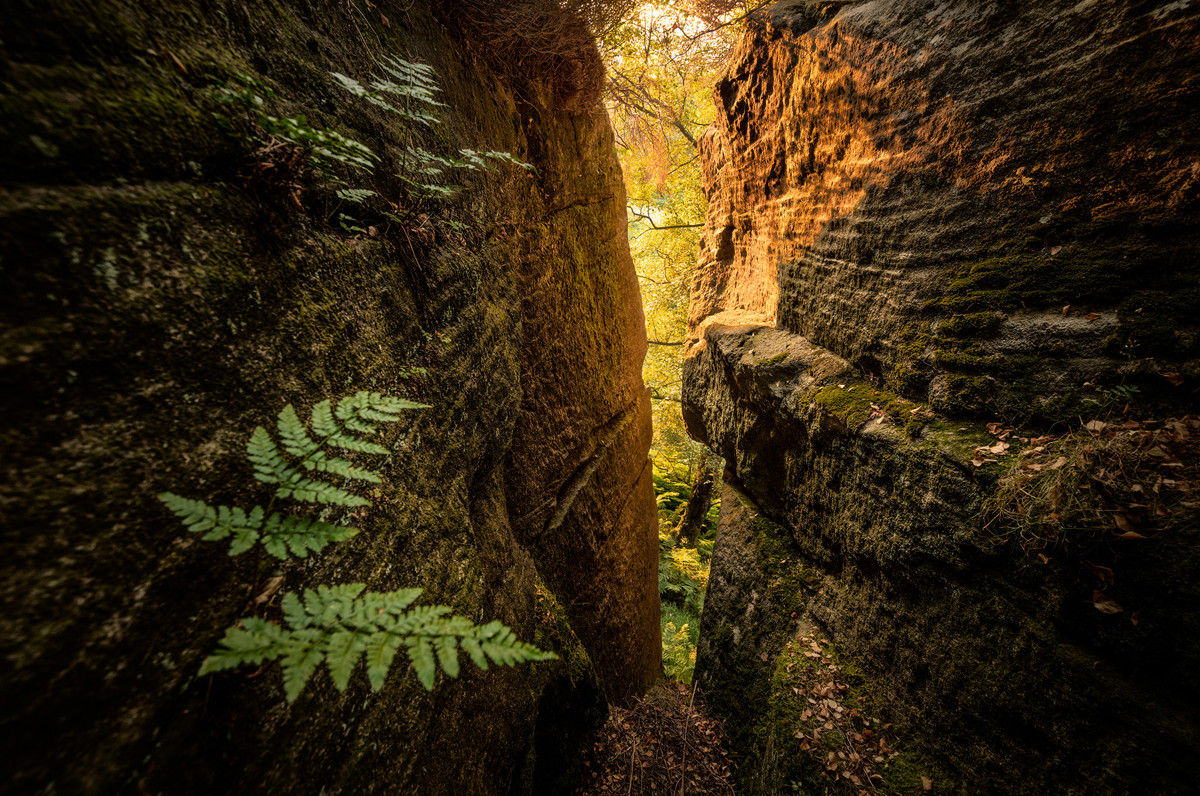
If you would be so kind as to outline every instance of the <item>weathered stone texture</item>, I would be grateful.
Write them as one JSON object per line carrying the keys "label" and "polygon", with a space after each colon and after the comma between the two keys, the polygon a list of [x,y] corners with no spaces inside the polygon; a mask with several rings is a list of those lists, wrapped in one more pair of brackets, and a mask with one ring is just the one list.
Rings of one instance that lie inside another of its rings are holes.
{"label": "weathered stone texture", "polygon": [[[620,225],[625,213],[620,176],[604,114],[565,112],[536,81],[495,79],[421,2],[402,9],[340,2],[280,3],[69,2],[7,3],[0,26],[0,383],[6,396],[0,517],[4,537],[0,754],[8,790],[60,792],[494,793],[562,790],[585,732],[604,715],[604,694],[634,694],[660,667],[652,494],[645,476],[648,412],[638,373],[644,342],[636,284]],[[505,149],[536,165],[536,178],[514,168],[466,178],[461,196],[436,212],[466,225],[458,230],[436,223],[410,234],[381,222],[378,236],[346,236],[328,221],[336,204],[329,184],[307,177],[302,208],[245,179],[251,143],[226,134],[213,117],[232,113],[210,90],[239,71],[263,78],[280,94],[280,110],[364,142],[383,157],[373,176],[353,183],[394,197],[401,135],[397,119],[336,87],[331,70],[366,79],[384,53],[430,62],[437,70],[447,108],[428,149]],[[423,585],[425,601],[446,603],[478,622],[500,618],[522,638],[559,651],[561,662],[464,674],[427,694],[401,662],[380,694],[371,694],[360,671],[342,696],[320,671],[295,705],[285,705],[277,669],[196,678],[200,662],[276,569],[288,589],[359,580],[378,590]],[[363,389],[407,395],[433,405],[394,429],[380,496],[355,522],[364,532],[308,561],[264,566],[188,535],[153,496],[166,489],[223,503],[260,502],[242,455],[248,433],[288,403],[301,407]],[[581,461],[596,458],[557,527],[530,526],[529,509],[556,504]],[[623,573],[612,589],[596,575],[603,566]]]}
{"label": "weathered stone texture", "polygon": [[[1176,403],[1186,396],[1157,375],[1163,371],[1199,376],[1200,249],[1193,231],[1200,222],[1200,142],[1192,132],[1200,121],[1200,10],[1186,3],[1109,0],[998,3],[879,1],[848,4],[783,2],[753,22],[714,92],[716,118],[701,146],[709,211],[691,309],[691,335],[698,340],[703,319],[722,310],[747,310],[885,377],[897,388],[952,412],[1002,411],[1053,418],[1073,416],[1084,381],[1137,383]],[[953,331],[947,319],[989,313],[995,321]]]}
{"label": "weathered stone texture", "polygon": [[721,324],[717,315],[684,370],[684,397],[688,430],[726,458],[727,477],[738,489],[727,489],[702,623],[696,674],[712,707],[730,719],[733,744],[748,767],[741,779],[750,794],[786,792],[787,783],[770,774],[800,752],[797,740],[756,732],[756,720],[782,696],[767,688],[776,657],[798,622],[816,622],[869,680],[876,708],[946,769],[948,786],[961,793],[1187,793],[1200,743],[1194,719],[1200,699],[1192,673],[1200,665],[1198,587],[1192,574],[1200,533],[1193,527],[1121,554],[1120,577],[1132,604],[1156,618],[1152,628],[1098,612],[1091,605],[1092,580],[1086,563],[1066,559],[1035,567],[993,547],[980,528],[979,503],[994,485],[994,475],[970,466],[971,451],[988,435],[977,425],[926,417],[915,440],[892,417],[870,418],[869,404],[895,406],[892,395],[862,380],[848,363],[800,337],[770,327]]}

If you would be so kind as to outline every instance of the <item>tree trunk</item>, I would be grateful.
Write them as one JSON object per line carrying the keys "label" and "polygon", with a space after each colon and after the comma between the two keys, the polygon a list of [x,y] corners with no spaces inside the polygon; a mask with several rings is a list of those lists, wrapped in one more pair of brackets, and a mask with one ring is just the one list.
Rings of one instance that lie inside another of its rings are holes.
{"label": "tree trunk", "polygon": [[688,547],[695,547],[713,498],[713,494],[716,477],[708,465],[708,457],[702,455],[697,467],[697,472],[684,513],[676,529],[676,535],[681,545]]}

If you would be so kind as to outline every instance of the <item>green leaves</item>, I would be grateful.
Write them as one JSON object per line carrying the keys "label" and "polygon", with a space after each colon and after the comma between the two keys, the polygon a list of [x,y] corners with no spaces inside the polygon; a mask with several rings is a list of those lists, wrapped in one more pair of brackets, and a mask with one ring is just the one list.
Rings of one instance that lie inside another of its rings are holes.
{"label": "green leaves", "polygon": [[365,592],[363,583],[304,590],[303,596],[288,592],[282,599],[284,625],[276,625],[252,617],[229,629],[218,650],[203,663],[202,674],[247,664],[259,665],[268,660],[281,660],[287,701],[294,701],[321,663],[325,664],[336,688],[344,692],[359,661],[366,659],[368,680],[373,690],[380,691],[398,652],[404,647],[420,682],[428,691],[433,688],[438,668],[452,678],[460,673],[459,644],[479,668],[487,669],[490,663],[505,665],[556,659],[555,655],[518,640],[510,629],[496,621],[480,627],[461,616],[450,616],[448,606],[410,607],[421,593],[421,589],[406,589],[390,592]]}
{"label": "green leaves", "polygon": [[306,150],[319,170],[327,172],[335,162],[369,172],[373,169],[378,156],[366,146],[331,129],[314,128],[303,115],[292,117],[277,117],[266,112],[266,99],[276,99],[274,92],[263,82],[247,74],[237,74],[231,82],[214,90],[218,100],[239,104],[246,109],[258,129],[258,134],[250,137],[264,139],[273,138],[293,144]]}
{"label": "green leaves", "polygon": [[[428,65],[410,62],[384,55],[383,68],[390,77],[373,77],[366,86],[353,78],[337,72],[330,73],[345,90],[405,119],[429,127],[441,123],[436,110],[446,105],[436,100],[436,95],[440,90],[436,82],[436,71]],[[400,107],[392,103],[384,94],[401,99]]]}
{"label": "green leaves", "polygon": [[[361,392],[341,400],[335,409],[331,400],[322,401],[312,408],[311,433],[290,404],[277,417],[278,442],[264,427],[256,427],[246,448],[257,481],[278,486],[274,496],[323,505],[355,507],[370,506],[370,501],[320,477],[325,476],[374,484],[382,482],[379,473],[329,453],[331,448],[384,456],[389,450],[370,439],[386,423],[396,422],[405,410],[429,408],[425,405],[373,392]],[[244,553],[260,541],[267,552],[278,558],[305,557],[333,542],[348,540],[358,533],[358,529],[323,522],[312,518],[269,513],[260,505],[248,510],[223,506],[215,507],[165,491],[158,497],[182,520],[189,531],[204,533],[203,539],[213,541],[231,539],[229,555]]]}
{"label": "green leaves", "polygon": [[264,508],[256,506],[248,512],[240,508],[223,506],[215,507],[168,492],[158,496],[182,521],[190,532],[204,532],[203,540],[218,541],[232,537],[229,555],[234,556],[251,549],[260,539],[268,553],[283,560],[292,555],[303,558],[311,551],[316,552],[331,542],[348,540],[358,533],[358,529],[325,523],[309,518],[284,516],[275,512],[264,518]]}
{"label": "green leaves", "polygon": [[[369,501],[325,480],[308,475],[303,471],[333,475],[346,479],[380,483],[380,476],[375,472],[330,454],[325,448],[330,446],[363,453],[386,454],[387,449],[364,437],[376,434],[382,424],[398,421],[403,410],[429,408],[423,404],[372,392],[362,392],[339,401],[335,411],[329,400],[320,402],[312,409],[312,436],[291,405],[286,406],[278,415],[277,428],[283,451],[263,426],[256,428],[247,446],[247,455],[255,470],[254,477],[265,483],[278,485],[276,497],[328,505],[355,507],[369,505]],[[284,453],[296,461],[288,461]]]}
{"label": "green leaves", "polygon": [[[321,665],[326,665],[336,689],[345,690],[358,663],[365,658],[368,680],[373,690],[381,689],[398,653],[403,649],[423,686],[431,691],[439,668],[450,677],[459,676],[459,645],[480,668],[552,659],[556,656],[518,640],[509,628],[496,621],[480,627],[445,606],[411,606],[422,592],[417,588],[386,592],[365,592],[365,584],[353,583],[284,594],[281,601],[282,625],[251,616],[228,629],[217,650],[202,663],[201,674],[276,660],[280,661],[287,700],[294,701]],[[313,406],[308,426],[290,404],[278,413],[275,437],[262,426],[255,428],[246,449],[256,480],[276,486],[275,499],[287,498],[325,505],[352,507],[369,505],[369,501],[321,478],[325,476],[375,484],[381,482],[380,474],[331,453],[336,450],[384,456],[389,450],[371,438],[386,424],[398,421],[404,412],[428,406],[396,397],[363,391],[335,402],[326,399]],[[256,505],[251,509],[215,506],[166,491],[158,496],[183,522],[187,529],[213,541],[230,540],[230,556],[242,553],[259,543],[276,558],[301,557],[358,534],[358,530],[306,517],[287,516]]]}

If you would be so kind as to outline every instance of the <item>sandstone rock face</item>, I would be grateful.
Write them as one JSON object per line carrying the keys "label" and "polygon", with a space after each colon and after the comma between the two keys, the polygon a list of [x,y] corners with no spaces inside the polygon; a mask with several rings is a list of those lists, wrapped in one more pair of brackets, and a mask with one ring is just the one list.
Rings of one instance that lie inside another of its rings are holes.
{"label": "sandstone rock face", "polygon": [[[496,79],[423,3],[401,11],[334,2],[279,5],[136,3],[9,3],[0,48],[0,279],[3,308],[0,378],[6,397],[0,506],[6,554],[3,566],[3,743],[8,788],[16,792],[523,793],[563,790],[584,735],[605,713],[605,695],[632,695],[659,671],[654,504],[646,472],[648,410],[638,374],[644,341],[636,284],[624,238],[622,184],[604,114],[566,112],[537,81]],[[371,693],[360,671],[341,695],[320,671],[294,706],[284,703],[277,667],[197,678],[200,662],[276,573],[287,590],[359,580],[378,590],[422,586],[426,602],[447,604],[475,621],[502,620],[522,638],[559,653],[559,662],[462,674],[427,693],[399,663],[381,693]],[[362,534],[306,560],[263,566],[188,534],[154,497],[163,489],[246,506],[261,501],[243,458],[246,437],[288,403],[301,407],[364,389],[404,395],[432,405],[397,427],[375,505],[355,520]],[[307,173],[297,202],[253,170],[250,142],[225,133],[215,119],[233,112],[211,89],[240,72],[263,79],[280,95],[275,111],[362,141],[382,157],[373,177],[349,184],[394,196],[402,134],[396,118],[342,91],[329,72],[367,79],[383,54],[428,62],[436,69],[447,108],[429,149],[506,149],[537,167],[463,176],[461,194],[403,232],[378,215],[359,236],[338,227],[333,186]]]}
{"label": "sandstone rock face", "polygon": [[801,756],[796,738],[762,722],[768,706],[792,695],[772,691],[772,674],[780,650],[803,623],[814,622],[862,669],[889,721],[924,738],[922,748],[945,768],[948,779],[938,785],[963,793],[1128,792],[1187,793],[1199,744],[1192,716],[1200,699],[1192,673],[1200,664],[1196,580],[1190,576],[1200,536],[1195,528],[1156,539],[1156,546],[1123,553],[1119,570],[1131,601],[1158,617],[1152,629],[1093,609],[1091,580],[1078,562],[1033,567],[993,548],[980,530],[980,505],[996,478],[970,465],[971,452],[987,435],[979,424],[928,418],[916,440],[888,415],[869,419],[869,404],[886,405],[903,417],[916,407],[861,379],[850,364],[800,337],[771,327],[723,323],[717,315],[684,371],[685,418],[691,432],[726,458],[728,482],[702,622],[696,676],[711,706],[729,719],[732,741],[746,762],[740,781],[750,793],[788,793],[790,759]]}
{"label": "sandstone rock face", "polygon": [[791,735],[762,717],[788,697],[773,690],[779,649],[811,622],[867,677],[879,708],[942,768],[936,787],[964,793],[1188,792],[1198,741],[1194,597],[1198,523],[1184,516],[1150,546],[1120,551],[1123,594],[1160,618],[1152,627],[1093,607],[1094,562],[1062,555],[1043,564],[994,546],[983,530],[982,507],[996,488],[998,472],[969,464],[992,419],[1043,427],[1094,410],[1095,385],[1138,385],[1142,410],[1167,413],[1191,406],[1197,370],[1197,164],[1200,144],[1185,128],[1195,120],[1200,10],[1174,3],[925,3],[882,0],[858,4],[781,2],[753,24],[716,89],[717,120],[701,144],[710,209],[693,293],[683,398],[688,431],[726,458],[729,508],[715,549],[696,672],[710,704],[729,717],[732,737],[747,765],[741,776],[746,793],[789,793],[789,758],[801,754]]}
{"label": "sandstone rock face", "polygon": [[1200,143],[1193,134],[1200,22],[1196,8],[1171,2],[1131,4],[1117,0],[1010,4],[886,2],[850,4],[782,2],[750,28],[715,90],[716,120],[701,144],[710,207],[690,314],[693,339],[705,318],[719,311],[745,310],[834,351],[907,393],[952,412],[1005,411],[1058,419],[1076,410],[1084,381],[1138,383],[1169,401],[1184,399],[1158,373],[1198,374],[1196,224],[1200,222]]}

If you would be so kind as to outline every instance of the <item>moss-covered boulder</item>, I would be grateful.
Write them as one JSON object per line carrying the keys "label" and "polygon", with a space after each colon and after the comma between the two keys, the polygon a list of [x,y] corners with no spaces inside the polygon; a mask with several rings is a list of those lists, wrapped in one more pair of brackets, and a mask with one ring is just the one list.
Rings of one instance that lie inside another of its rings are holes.
{"label": "moss-covered boulder", "polygon": [[[901,414],[923,420],[906,426],[889,391],[865,381],[849,363],[795,335],[765,326],[722,324],[717,316],[685,365],[683,394],[689,431],[725,457],[730,482],[713,559],[698,651],[697,677],[712,708],[728,718],[734,747],[747,768],[740,777],[750,793],[785,793],[790,770],[799,777],[814,749],[785,727],[789,715],[805,710],[788,702],[792,670],[779,671],[779,654],[806,623],[821,630],[869,692],[871,709],[898,730],[907,749],[930,760],[940,789],[956,792],[1186,793],[1191,787],[1200,740],[1192,717],[1200,701],[1192,674],[1200,663],[1195,638],[1200,626],[1195,578],[1197,533],[1194,506],[1151,540],[1119,538],[1115,525],[1098,546],[1059,548],[1039,557],[996,542],[984,529],[984,505],[1005,476],[1001,460],[984,461],[979,449],[998,444],[983,424],[947,420],[919,404]],[[1115,571],[1124,610],[1106,602]]]}
{"label": "moss-covered boulder", "polygon": [[[639,384],[641,315],[624,236],[620,178],[604,113],[568,111],[551,86],[516,74],[500,80],[477,56],[481,49],[425,4],[99,2],[8,3],[0,45],[0,382],[6,395],[0,516],[3,533],[3,755],[9,787],[19,792],[501,793],[563,790],[582,738],[603,717],[605,695],[633,695],[659,671],[654,506],[646,463],[648,414]],[[502,620],[521,638],[559,652],[555,662],[441,678],[430,694],[398,663],[379,694],[357,673],[343,694],[320,671],[294,705],[285,703],[277,668],[196,676],[227,625],[251,610],[274,616],[273,590],[355,581],[380,589],[422,586],[428,603],[444,603],[475,621]],[[362,389],[401,395],[430,404],[390,432],[382,483],[371,508],[350,519],[363,533],[306,560],[256,562],[189,535],[154,497],[164,489],[243,506],[262,500],[242,455],[249,432],[289,403],[301,408]],[[259,80],[275,94],[261,111],[353,138],[379,155],[371,173],[337,167],[323,175],[280,140],[268,138],[215,90],[241,75]],[[331,71],[367,81],[385,55],[429,63],[441,84],[442,123],[424,132],[338,86]],[[419,198],[400,181],[409,143],[436,152],[504,150],[533,165],[459,174],[460,192],[446,202]],[[345,186],[377,192],[364,206],[337,197]],[[547,505],[562,515],[554,524],[530,513]],[[622,573],[608,589],[600,568]]]}

